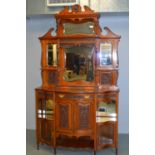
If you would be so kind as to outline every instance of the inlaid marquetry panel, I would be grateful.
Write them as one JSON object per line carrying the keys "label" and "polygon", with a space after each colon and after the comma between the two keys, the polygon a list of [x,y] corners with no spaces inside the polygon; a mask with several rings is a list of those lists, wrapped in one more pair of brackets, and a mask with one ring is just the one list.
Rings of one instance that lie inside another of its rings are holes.
{"label": "inlaid marquetry panel", "polygon": [[101,74],[100,81],[102,85],[106,84],[107,85],[112,85],[112,73],[110,72],[104,72],[102,73]]}
{"label": "inlaid marquetry panel", "polygon": [[54,72],[48,72],[48,84],[55,84],[57,81],[57,73],[53,71]]}
{"label": "inlaid marquetry panel", "polygon": [[69,126],[69,117],[68,119],[69,115],[69,109],[68,105],[59,105],[60,111],[60,121],[59,119],[60,123],[60,127],[63,128],[68,128]]}
{"label": "inlaid marquetry panel", "polygon": [[56,120],[57,118],[56,123],[56,129],[57,131],[62,133],[65,134],[71,134],[73,127],[73,116],[72,111],[73,111],[72,107],[72,103],[67,101],[63,102],[65,101],[57,102],[56,100]]}
{"label": "inlaid marquetry panel", "polygon": [[79,129],[82,129],[89,128],[89,125],[90,121],[89,123],[90,110],[90,106],[88,105],[79,105]]}
{"label": "inlaid marquetry panel", "polygon": [[94,116],[93,111],[93,103],[89,101],[85,101],[81,102],[76,102],[74,107],[75,109],[74,108],[75,112],[74,114],[75,116],[75,128],[77,131],[77,133],[81,131],[82,132],[84,132],[88,131],[88,133],[86,134],[85,132],[86,136],[87,134],[91,132],[93,127],[92,128],[93,116]]}

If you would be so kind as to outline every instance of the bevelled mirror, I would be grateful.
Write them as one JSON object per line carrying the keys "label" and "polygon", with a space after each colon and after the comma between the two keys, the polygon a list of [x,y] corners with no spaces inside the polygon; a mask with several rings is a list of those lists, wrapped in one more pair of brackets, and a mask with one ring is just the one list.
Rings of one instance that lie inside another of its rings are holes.
{"label": "bevelled mirror", "polygon": [[99,58],[100,62],[100,66],[112,65],[112,44],[107,42],[103,43],[101,43],[100,46]]}
{"label": "bevelled mirror", "polygon": [[53,44],[49,43],[47,46],[47,60],[48,66],[57,66],[58,62],[58,55],[57,44]]}
{"label": "bevelled mirror", "polygon": [[94,23],[92,22],[86,22],[84,23],[64,23],[63,26],[63,33],[64,35],[79,34],[93,34],[95,33],[94,28]]}
{"label": "bevelled mirror", "polygon": [[86,81],[93,81],[94,77],[93,59],[93,55],[94,49],[93,45],[81,45],[79,46],[64,46],[65,58],[65,63],[64,80],[67,81],[75,81],[79,80]]}

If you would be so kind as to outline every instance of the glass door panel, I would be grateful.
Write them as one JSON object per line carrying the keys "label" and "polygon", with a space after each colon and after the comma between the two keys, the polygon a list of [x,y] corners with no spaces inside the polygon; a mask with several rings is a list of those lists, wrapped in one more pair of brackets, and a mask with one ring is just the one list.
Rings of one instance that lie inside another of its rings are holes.
{"label": "glass door panel", "polygon": [[115,122],[106,122],[101,125],[98,125],[97,129],[98,127],[98,145],[113,144],[115,143],[115,137],[114,135],[115,131],[114,133],[115,127]]}

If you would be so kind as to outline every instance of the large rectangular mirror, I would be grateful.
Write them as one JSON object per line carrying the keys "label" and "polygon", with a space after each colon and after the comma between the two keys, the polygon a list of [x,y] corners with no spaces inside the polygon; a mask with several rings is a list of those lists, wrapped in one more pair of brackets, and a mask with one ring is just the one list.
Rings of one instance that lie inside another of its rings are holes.
{"label": "large rectangular mirror", "polygon": [[93,45],[81,45],[79,46],[64,46],[65,58],[65,68],[64,77],[65,81],[75,81],[79,80],[88,81],[93,81],[94,77],[93,60],[93,55],[94,49]]}

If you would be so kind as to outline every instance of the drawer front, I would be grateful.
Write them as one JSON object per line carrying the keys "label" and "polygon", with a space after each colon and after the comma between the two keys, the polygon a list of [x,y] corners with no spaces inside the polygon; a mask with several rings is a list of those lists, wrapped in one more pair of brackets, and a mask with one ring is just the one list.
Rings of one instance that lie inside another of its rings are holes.
{"label": "drawer front", "polygon": [[38,90],[36,91],[38,98],[45,98],[46,96],[46,95],[45,91],[43,91],[39,90],[38,92]]}
{"label": "drawer front", "polygon": [[94,98],[95,97],[91,94],[75,94],[61,93],[57,93],[56,95],[56,99],[59,100],[63,99],[74,100],[93,100]]}
{"label": "drawer front", "polygon": [[39,98],[53,98],[53,92],[46,91],[40,90],[38,90],[36,91]]}

